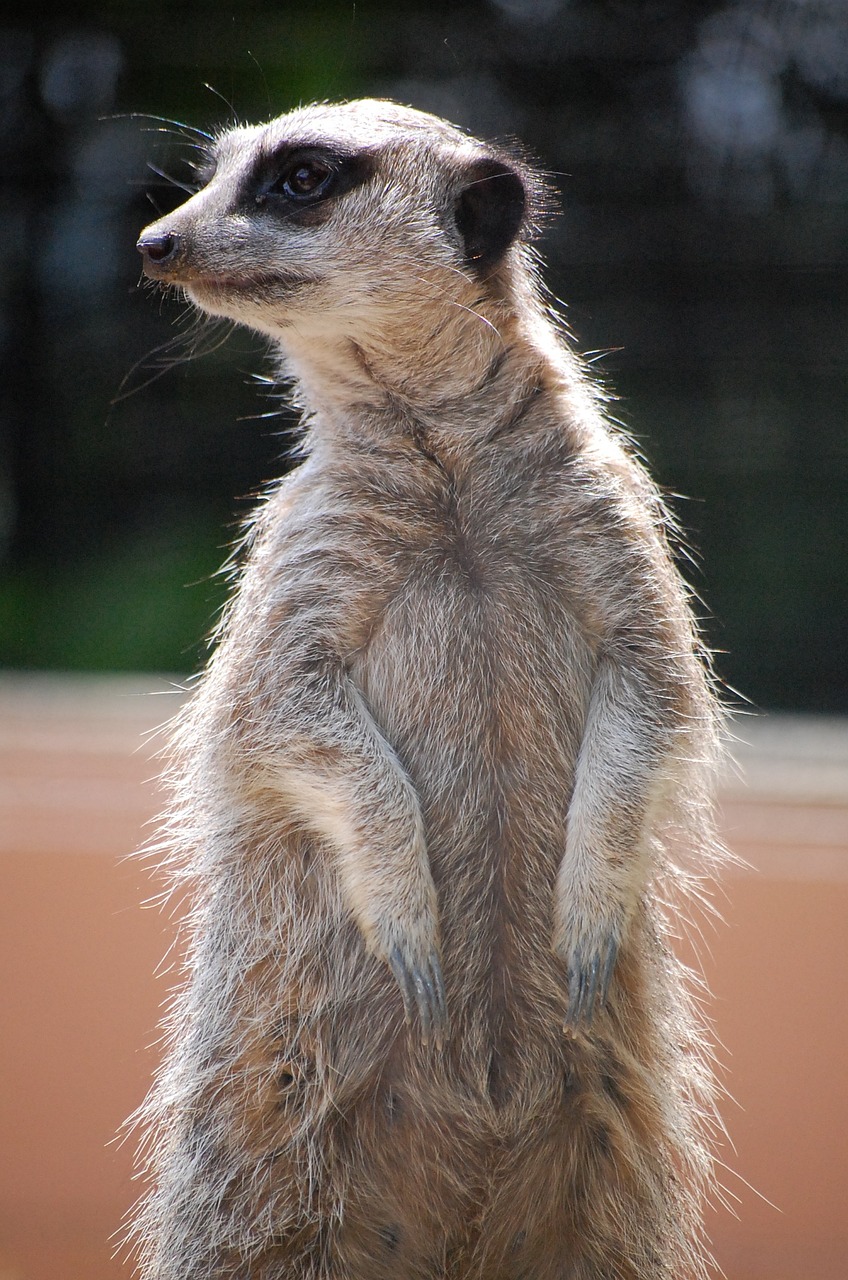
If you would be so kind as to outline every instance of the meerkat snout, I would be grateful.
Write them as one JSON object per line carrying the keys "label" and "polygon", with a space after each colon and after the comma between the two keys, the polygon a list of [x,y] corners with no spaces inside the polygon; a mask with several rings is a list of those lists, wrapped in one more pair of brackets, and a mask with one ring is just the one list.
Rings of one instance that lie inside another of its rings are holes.
{"label": "meerkat snout", "polygon": [[144,258],[144,270],[147,275],[156,278],[160,270],[175,259],[180,253],[182,242],[180,235],[165,231],[157,234],[144,233],[137,243],[137,248]]}

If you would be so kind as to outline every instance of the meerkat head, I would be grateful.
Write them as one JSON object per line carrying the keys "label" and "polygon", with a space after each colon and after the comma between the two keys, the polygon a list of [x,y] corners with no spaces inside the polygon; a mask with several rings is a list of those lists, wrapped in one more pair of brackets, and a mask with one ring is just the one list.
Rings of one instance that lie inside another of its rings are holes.
{"label": "meerkat head", "polygon": [[148,278],[182,288],[191,300],[210,314],[228,317],[276,337],[282,343],[327,340],[331,335],[367,346],[367,333],[397,331],[399,322],[435,332],[440,310],[475,308],[484,298],[505,298],[504,279],[521,266],[522,248],[533,225],[539,183],[530,167],[433,116],[386,101],[366,101],[302,108],[261,127],[238,128],[219,137],[211,147],[206,184],[182,206],[145,229],[138,242]]}

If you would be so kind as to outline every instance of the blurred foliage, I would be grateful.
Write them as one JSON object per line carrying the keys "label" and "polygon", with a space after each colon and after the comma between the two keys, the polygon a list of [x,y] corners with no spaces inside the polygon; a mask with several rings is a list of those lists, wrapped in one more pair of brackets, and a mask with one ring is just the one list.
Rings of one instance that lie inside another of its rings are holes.
{"label": "blurred foliage", "polygon": [[184,132],[142,117],[147,112],[204,128],[269,117],[312,98],[384,94],[442,114],[484,136],[521,137],[562,192],[562,211],[545,236],[548,284],[563,298],[578,348],[600,353],[594,368],[618,397],[611,405],[670,492],[700,567],[691,571],[721,676],[758,705],[848,711],[843,655],[848,627],[848,435],[848,11],[843,0],[484,0],[469,4],[373,3],[166,5],[112,2],[68,7],[62,19],[0,28],[0,217],[0,661],[17,666],[181,670],[196,667],[225,586],[214,573],[254,492],[283,469],[291,418],[273,391],[253,380],[272,370],[262,341],[202,325],[140,283],[135,238],[154,211],[178,204],[184,194],[146,166],[186,179]]}
{"label": "blurred foliage", "polygon": [[205,620],[222,605],[225,594],[224,582],[212,578],[222,556],[209,546],[212,521],[186,526],[163,524],[152,536],[117,539],[68,566],[53,571],[38,563],[27,565],[11,578],[0,596],[0,620],[8,662],[20,666],[30,665],[34,648],[38,651],[39,665],[64,669],[169,670],[195,669],[203,654],[197,639],[199,618]]}

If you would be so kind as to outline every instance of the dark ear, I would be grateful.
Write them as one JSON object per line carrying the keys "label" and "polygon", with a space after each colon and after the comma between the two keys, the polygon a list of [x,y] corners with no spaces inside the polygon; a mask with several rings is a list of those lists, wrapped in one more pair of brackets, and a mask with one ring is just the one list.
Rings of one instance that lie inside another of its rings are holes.
{"label": "dark ear", "polygon": [[482,273],[495,266],[517,236],[527,211],[528,199],[524,181],[517,171],[495,157],[486,157],[472,163],[467,173],[465,185],[456,202],[456,222],[464,243],[466,257],[470,265]]}

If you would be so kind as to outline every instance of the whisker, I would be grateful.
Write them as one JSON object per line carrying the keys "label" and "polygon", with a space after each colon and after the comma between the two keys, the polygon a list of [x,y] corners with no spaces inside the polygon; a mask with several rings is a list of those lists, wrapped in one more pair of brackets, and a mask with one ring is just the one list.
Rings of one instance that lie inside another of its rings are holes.
{"label": "whisker", "polygon": [[186,192],[189,196],[196,194],[196,188],[182,182],[166,172],[153,163],[148,161],[146,167],[152,172],[162,179],[171,186],[174,186]]}
{"label": "whisker", "polygon": [[169,125],[196,135],[204,139],[209,143],[214,143],[214,136],[204,130],[181,121],[149,113],[137,112],[130,112],[126,113],[115,113],[107,116],[99,117],[103,120],[125,119],[136,120],[147,120]]}
{"label": "whisker", "polygon": [[[178,318],[177,323],[189,322],[190,327],[188,331],[171,338],[154,348],[136,361],[122,378],[117,391],[110,401],[110,409],[154,383],[171,370],[193,359],[200,359],[212,354],[226,342],[234,326],[232,322],[222,318],[211,319],[200,314],[192,308],[186,308]],[[138,371],[147,367],[149,362],[156,357],[160,357],[152,372],[140,382],[128,385]],[[203,334],[215,334],[214,340],[203,348],[198,340]],[[181,354],[168,357],[167,353],[181,350]],[[226,326],[222,335],[218,333],[220,326]]]}
{"label": "whisker", "polygon": [[233,104],[217,89],[207,82],[203,82],[203,87],[219,98],[230,111],[233,123],[237,127],[241,127],[241,122]]}
{"label": "whisker", "polygon": [[182,134],[176,130],[159,127],[155,128],[145,128],[140,131],[145,134],[158,135],[162,135],[170,139],[174,139],[182,146],[188,147],[201,153],[208,156],[209,148],[205,143],[198,142],[193,139]]}

